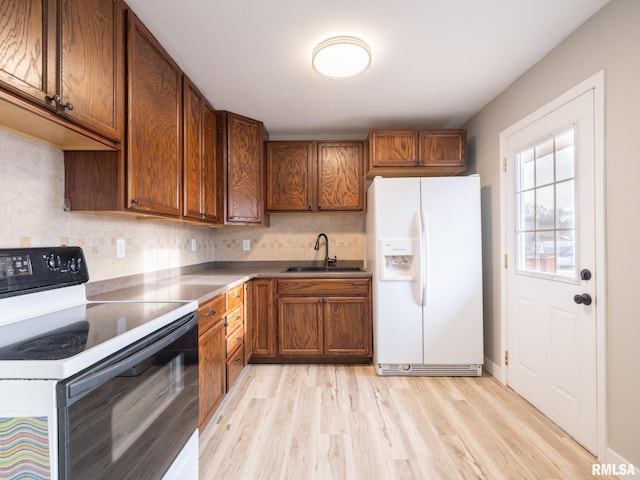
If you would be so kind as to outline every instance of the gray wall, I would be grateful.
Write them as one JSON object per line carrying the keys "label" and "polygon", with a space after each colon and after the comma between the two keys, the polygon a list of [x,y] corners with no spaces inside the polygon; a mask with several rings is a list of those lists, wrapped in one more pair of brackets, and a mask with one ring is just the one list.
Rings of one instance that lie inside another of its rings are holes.
{"label": "gray wall", "polygon": [[481,176],[482,182],[485,301],[485,351],[488,358],[500,366],[504,347],[501,343],[500,292],[501,257],[500,242],[500,180],[499,133],[508,127],[600,70],[606,69],[606,188],[607,256],[608,270],[606,280],[608,295],[607,315],[608,429],[608,443],[613,451],[640,468],[640,327],[639,298],[640,246],[640,217],[636,206],[640,201],[640,155],[639,151],[640,119],[640,0],[613,0],[490,103],[467,124],[471,165]]}

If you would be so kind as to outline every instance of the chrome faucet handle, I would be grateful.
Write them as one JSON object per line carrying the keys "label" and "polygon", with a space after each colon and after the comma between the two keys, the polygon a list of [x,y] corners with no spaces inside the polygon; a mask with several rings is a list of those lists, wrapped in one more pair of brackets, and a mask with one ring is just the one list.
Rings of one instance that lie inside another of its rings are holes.
{"label": "chrome faucet handle", "polygon": [[334,256],[334,258],[327,258],[327,266],[335,266],[337,263],[337,256]]}

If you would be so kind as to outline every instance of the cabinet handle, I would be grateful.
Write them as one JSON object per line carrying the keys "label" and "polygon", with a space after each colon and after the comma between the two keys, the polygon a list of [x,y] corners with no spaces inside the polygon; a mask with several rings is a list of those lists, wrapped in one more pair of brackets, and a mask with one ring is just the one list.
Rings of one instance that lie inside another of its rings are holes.
{"label": "cabinet handle", "polygon": [[208,317],[215,315],[217,313],[214,309],[213,311],[207,312],[206,315]]}
{"label": "cabinet handle", "polygon": [[323,208],[322,207],[321,205],[318,205],[318,208],[319,210]]}
{"label": "cabinet handle", "polygon": [[234,320],[238,320],[242,317],[239,315],[235,317],[237,318]]}
{"label": "cabinet handle", "polygon": [[[48,95],[45,99],[49,102],[53,102],[57,104],[61,104],[62,100],[59,94],[56,94],[52,97],[48,97]],[[73,106],[74,105],[69,102],[68,102],[63,105],[63,108],[69,110],[73,110]]]}
{"label": "cabinet handle", "polygon": [[310,210],[312,209],[311,205],[308,205],[307,209],[308,207],[308,210]]}
{"label": "cabinet handle", "polygon": [[234,296],[234,299],[238,299],[242,297],[240,296],[242,295],[238,294]]}
{"label": "cabinet handle", "polygon": [[228,321],[225,320],[224,326],[226,327],[230,326],[229,325]]}
{"label": "cabinet handle", "polygon": [[235,365],[239,365],[241,361],[240,357],[237,357],[235,361],[234,360]]}
{"label": "cabinet handle", "polygon": [[236,338],[234,343],[238,343],[242,340],[241,339],[240,337],[236,337]]}
{"label": "cabinet handle", "polygon": [[139,199],[137,198],[135,198],[131,200],[131,205],[138,205],[139,201]]}

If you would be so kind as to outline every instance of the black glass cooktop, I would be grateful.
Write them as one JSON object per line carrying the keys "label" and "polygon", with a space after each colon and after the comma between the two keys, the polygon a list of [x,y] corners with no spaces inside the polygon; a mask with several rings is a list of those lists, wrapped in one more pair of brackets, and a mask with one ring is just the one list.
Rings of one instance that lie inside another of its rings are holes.
{"label": "black glass cooktop", "polygon": [[0,327],[0,360],[58,360],[71,357],[166,314],[182,305],[180,302],[116,302],[112,303],[89,303],[10,324]]}

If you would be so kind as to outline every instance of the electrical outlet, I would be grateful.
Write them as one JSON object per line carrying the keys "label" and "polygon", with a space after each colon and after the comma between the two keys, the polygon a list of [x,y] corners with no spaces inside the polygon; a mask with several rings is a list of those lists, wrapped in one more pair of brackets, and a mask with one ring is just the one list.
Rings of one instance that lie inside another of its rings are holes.
{"label": "electrical outlet", "polygon": [[197,243],[196,239],[191,239],[191,251],[194,252],[197,250]]}
{"label": "electrical outlet", "polygon": [[242,243],[242,247],[244,251],[249,251],[250,249],[250,240],[248,239],[244,239]]}
{"label": "electrical outlet", "polygon": [[124,258],[125,256],[125,239],[117,239],[116,244],[116,254],[117,258]]}

